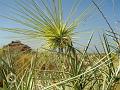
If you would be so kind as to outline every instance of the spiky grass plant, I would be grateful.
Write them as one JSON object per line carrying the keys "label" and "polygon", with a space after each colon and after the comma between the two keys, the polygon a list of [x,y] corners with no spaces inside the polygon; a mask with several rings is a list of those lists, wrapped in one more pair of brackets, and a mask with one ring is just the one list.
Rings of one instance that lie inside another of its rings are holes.
{"label": "spiky grass plant", "polygon": [[[56,51],[61,51],[69,45],[70,45],[73,38],[74,32],[79,26],[80,24],[86,20],[89,15],[93,12],[95,8],[93,4],[92,3],[88,5],[89,6],[82,11],[84,12],[80,12],[80,13],[77,17],[73,17],[79,12],[77,10],[82,0],[77,0],[71,9],[66,19],[65,18],[62,4],[63,4],[62,0],[26,0],[28,1],[20,0],[21,1],[14,0],[16,1],[12,0],[16,3],[16,7],[13,6],[8,4],[7,6],[12,9],[12,16],[1,16],[7,19],[14,21],[19,24],[23,25],[24,26],[28,28],[18,28],[20,27],[12,28],[0,28],[0,30],[4,30],[16,33],[22,34],[30,38],[34,39],[36,38],[40,40],[43,39],[48,43],[46,44],[49,48],[56,49],[58,50]],[[100,1],[97,2],[101,5]]]}
{"label": "spiky grass plant", "polygon": [[[92,39],[92,35],[91,37],[86,48],[85,48],[83,53],[81,54],[79,59],[77,55],[81,52],[80,51],[74,48],[74,46],[72,40],[72,36],[77,27],[79,27],[80,23],[86,19],[86,16],[90,15],[95,8],[93,4],[90,4],[77,18],[71,17],[75,15],[78,5],[79,7],[80,0],[77,0],[70,13],[70,17],[69,15],[66,20],[64,18],[62,4],[62,0],[50,0],[52,1],[46,0],[42,0],[38,1],[32,0],[27,0],[27,2],[22,0],[19,1],[15,0],[16,4],[17,4],[17,8],[8,5],[8,7],[12,8],[14,11],[13,13],[19,17],[9,16],[1,16],[16,22],[25,26],[27,26],[27,28],[17,28],[19,27],[13,28],[0,28],[2,30],[10,31],[16,33],[22,34],[27,36],[28,37],[33,38],[37,38],[41,41],[41,37],[46,41],[49,48],[55,49],[61,53],[62,52],[63,54],[64,50],[66,52],[65,55],[67,58],[65,58],[67,61],[68,62],[70,78],[54,84],[50,82],[51,85],[47,87],[43,88],[47,90],[52,87],[55,88],[65,90],[66,86],[70,87],[75,90],[82,90],[88,88],[91,89],[96,89],[97,86],[98,90],[101,90],[101,81],[97,79],[101,78],[102,75],[97,72],[100,70],[99,67],[106,63],[106,64],[110,69],[111,63],[110,59],[111,61],[110,51],[107,51],[105,57],[109,57],[106,59],[107,60],[103,62],[103,58],[97,58],[99,62],[89,67],[91,68],[85,68],[83,63],[87,61],[84,61],[89,58],[90,58],[87,52],[89,46]],[[29,80],[26,80],[25,85],[25,86],[29,84]],[[39,2],[44,6],[42,7],[39,7],[41,6],[37,3]],[[103,89],[104,87],[106,81],[104,81],[103,84]],[[109,87],[111,86],[111,82],[109,82]],[[107,80],[105,76],[105,80]],[[87,86],[91,86],[89,87],[87,88]],[[109,49],[109,47],[106,48]],[[25,83],[20,84],[21,85]],[[43,8],[43,7],[44,7],[44,11]],[[30,73],[32,72],[31,70]],[[22,87],[23,88],[24,84]],[[27,90],[28,88],[27,89],[25,88]]]}
{"label": "spiky grass plant", "polygon": [[[118,71],[119,73],[119,68],[116,68],[114,65],[113,61],[114,61],[113,57],[118,57],[119,59],[119,57],[115,55],[113,51],[111,51],[111,47],[110,43],[109,43],[107,38],[106,35],[103,35],[103,40],[102,40],[104,51],[105,49],[104,54],[105,58],[104,56],[102,59],[99,59],[97,56],[98,62],[85,72],[83,72],[83,74],[76,75],[75,76],[73,75],[72,78],[70,78],[66,80],[60,82],[47,87],[45,89],[51,88],[51,87],[64,84],[70,82],[68,81],[73,81],[74,85],[72,85],[76,87],[73,89],[77,90],[81,90],[85,89],[89,90],[93,89],[91,90],[114,90],[114,88],[116,84],[119,80]],[[112,36],[116,43],[119,44],[118,42],[118,38],[116,36],[116,32],[115,34],[111,26],[107,20],[104,16],[104,15],[97,5],[93,2],[96,6],[106,21],[112,32],[113,36]],[[94,79],[89,81],[89,78],[86,82],[88,81],[87,86],[88,84],[88,88],[81,88],[82,85],[87,85],[84,82],[84,79],[85,79],[84,74],[87,75],[88,75],[87,72],[89,72],[89,69],[93,76],[90,76],[90,78]],[[70,56],[70,60],[72,65],[73,64],[72,66],[76,66],[78,65],[74,65],[78,62],[74,62],[76,61],[74,57],[73,57],[75,52],[72,47],[73,52],[72,50],[72,56],[72,57]],[[75,68],[77,67],[74,67],[70,70],[74,69],[72,74],[75,74],[73,73],[76,72]],[[96,49],[97,51],[101,58],[101,56],[102,56],[99,52],[97,48]],[[80,83],[79,79],[80,78],[82,82],[83,83]],[[79,82],[78,84],[79,84],[81,85],[75,86],[78,83],[77,82]],[[87,47],[85,51],[85,53],[88,48],[89,47]],[[71,59],[74,59],[72,63]],[[83,60],[83,62],[85,58],[84,56]],[[83,76],[84,78],[83,80],[82,79]],[[77,83],[74,83],[74,81],[76,82]],[[76,79],[78,80],[76,81],[75,79]],[[71,55],[71,54],[68,54],[70,55]],[[78,68],[77,70],[79,70]],[[71,50],[70,51],[71,53]],[[75,55],[76,57],[76,54]]]}

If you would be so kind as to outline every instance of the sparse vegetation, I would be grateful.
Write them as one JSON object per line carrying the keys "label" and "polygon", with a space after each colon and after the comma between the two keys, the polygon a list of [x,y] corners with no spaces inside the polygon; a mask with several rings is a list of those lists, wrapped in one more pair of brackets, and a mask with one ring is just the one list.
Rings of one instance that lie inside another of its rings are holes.
{"label": "sparse vegetation", "polygon": [[[27,2],[23,0],[15,0],[15,2],[18,6],[18,9],[8,5],[14,12],[20,18],[7,16],[1,16],[3,17],[25,26],[29,28],[23,28],[0,28],[0,30],[4,30],[25,35],[27,37],[36,39],[41,40],[41,38],[46,42],[47,48],[44,48],[40,51],[34,51],[28,46],[23,44],[19,41],[14,41],[0,49],[0,90],[119,90],[120,80],[120,59],[119,52],[120,48],[119,39],[119,34],[116,33],[112,27],[102,11],[99,7],[102,1],[97,0],[95,1],[92,0],[91,4],[77,17],[73,18],[76,12],[77,8],[80,4],[80,0],[77,0],[70,13],[66,20],[64,21],[62,4],[62,0],[52,0],[48,2],[45,0],[40,0],[40,3],[44,6],[44,11],[40,6],[36,0],[27,0]],[[96,8],[100,14],[106,22],[110,29],[110,31],[107,31],[100,36],[101,44],[103,49],[102,53],[96,46],[96,53],[88,52],[94,33],[91,36],[86,46],[83,51],[80,50],[74,46],[74,41],[73,37],[75,33],[75,31],[79,26],[81,22],[85,20],[87,16],[91,15]],[[109,41],[109,37],[111,37],[116,45],[112,46],[112,45]]]}

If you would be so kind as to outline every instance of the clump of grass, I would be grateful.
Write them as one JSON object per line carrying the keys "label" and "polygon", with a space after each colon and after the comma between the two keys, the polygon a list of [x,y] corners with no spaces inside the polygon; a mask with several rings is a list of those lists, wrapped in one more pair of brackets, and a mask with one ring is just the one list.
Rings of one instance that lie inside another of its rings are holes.
{"label": "clump of grass", "polygon": [[[24,65],[20,67],[16,67],[14,63],[16,62],[18,57],[16,56],[18,55],[13,55],[12,53],[12,56],[9,54],[6,55],[8,56],[4,55],[1,57],[0,56],[0,61],[2,61],[2,65],[0,64],[1,65],[0,70],[0,75],[2,76],[3,84],[3,90],[26,90],[30,89],[28,90],[34,90],[32,89],[33,87],[33,74],[34,64],[32,63],[35,63],[34,57],[35,58],[33,54],[32,58],[28,58],[30,59],[29,63],[30,61],[29,65],[26,66],[26,68],[24,67],[25,63],[26,63],[28,62],[24,62]],[[19,72],[20,73],[16,72],[19,70]],[[22,67],[22,70],[20,70],[18,69],[21,69]],[[19,55],[21,55],[20,52]]]}
{"label": "clump of grass", "polygon": [[[6,5],[13,10],[12,14],[15,14],[12,16],[2,16],[2,15],[0,16],[10,20],[11,20],[28,28],[18,28],[20,27],[12,28],[0,28],[0,30],[10,31],[10,32],[22,34],[31,39],[36,39],[41,40],[41,39],[45,41],[46,42],[46,46],[49,48],[55,49],[60,52],[63,52],[67,46],[71,44],[73,37],[74,34],[75,36],[75,31],[80,25],[83,22],[88,18],[85,18],[89,15],[91,15],[95,8],[92,3],[89,4],[87,8],[85,8],[82,12],[81,11],[79,16],[74,18],[74,15],[78,13],[76,10],[78,8],[82,1],[80,0],[75,1],[75,5],[74,3],[73,6],[70,11],[69,14],[65,20],[64,15],[62,3],[63,3],[62,0],[50,0],[52,1],[47,0],[43,0],[37,1],[38,0],[33,0],[23,1],[25,0],[17,1],[15,0],[15,4],[17,4],[17,8],[10,5]],[[98,2],[100,5],[102,1]],[[40,4],[44,7],[41,7],[39,4]],[[43,10],[42,8],[43,8],[45,9]],[[14,16],[15,15],[17,16]]]}
{"label": "clump of grass", "polygon": [[[68,16],[66,22],[63,18],[62,5],[62,0],[51,0],[49,4],[44,0],[39,1],[41,2],[41,3],[44,7],[45,11],[41,9],[41,8],[35,0],[28,0],[28,2],[22,0],[20,1],[15,1],[18,6],[18,8],[17,9],[13,7],[9,6],[11,8],[16,11],[14,13],[18,16],[23,19],[23,21],[20,19],[15,17],[3,16],[4,17],[8,19],[12,20],[25,26],[29,27],[28,29],[16,28],[0,28],[0,29],[22,34],[23,34],[31,38],[37,38],[40,40],[41,37],[46,41],[48,46],[54,50],[54,54],[52,51],[49,54],[49,49],[45,52],[39,52],[34,55],[35,54],[27,54],[31,56],[30,57],[26,55],[22,56],[22,58],[16,62],[17,64],[23,61],[22,64],[23,62],[22,68],[18,67],[19,72],[18,74],[17,72],[16,74],[16,67],[14,67],[13,59],[14,60],[16,60],[17,56],[22,54],[15,53],[15,55],[10,55],[9,53],[3,57],[0,58],[2,62],[1,67],[1,74],[5,84],[4,84],[3,88],[7,90],[35,90],[39,89],[48,90],[55,90],[53,89],[60,90],[95,90],[113,90],[113,89],[119,82],[119,69],[120,67],[115,66],[115,64],[113,63],[115,59],[119,60],[119,53],[113,52],[115,51],[111,49],[111,46],[109,42],[107,34],[103,34],[101,39],[101,43],[104,50],[102,54],[96,46],[95,48],[98,54],[89,54],[88,51],[90,44],[92,40],[93,34],[91,35],[90,40],[89,40],[87,45],[82,52],[76,48],[74,46],[72,35],[73,35],[75,30],[79,25],[81,21],[79,20],[85,20],[86,16],[90,14],[95,8],[96,7],[102,15],[111,30],[112,36],[114,40],[118,45],[118,40],[112,28],[107,19],[102,12],[97,4],[93,1],[92,0],[93,4],[88,7],[82,14],[73,20],[71,18],[78,6],[80,1],[78,0],[73,7],[70,13],[70,17]],[[15,75],[15,82],[11,83],[8,79],[9,75],[14,77]],[[29,63],[25,64],[26,60],[25,62],[26,56],[28,60],[29,58]],[[57,76],[62,76],[59,81]],[[20,73],[22,73],[20,77],[19,74]],[[56,75],[56,71],[57,73],[59,75]],[[50,75],[51,76],[46,76],[46,75]],[[43,78],[40,77],[45,77]]]}

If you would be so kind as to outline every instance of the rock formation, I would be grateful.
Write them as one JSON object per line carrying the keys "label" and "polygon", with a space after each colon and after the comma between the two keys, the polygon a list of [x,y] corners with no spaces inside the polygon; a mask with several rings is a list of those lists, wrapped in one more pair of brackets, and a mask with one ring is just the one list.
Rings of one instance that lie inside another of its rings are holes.
{"label": "rock formation", "polygon": [[22,43],[20,42],[22,41],[13,41],[7,45],[6,45],[2,48],[5,50],[9,50],[11,52],[17,51],[22,52],[28,52],[32,50],[30,46],[29,48],[29,46]]}

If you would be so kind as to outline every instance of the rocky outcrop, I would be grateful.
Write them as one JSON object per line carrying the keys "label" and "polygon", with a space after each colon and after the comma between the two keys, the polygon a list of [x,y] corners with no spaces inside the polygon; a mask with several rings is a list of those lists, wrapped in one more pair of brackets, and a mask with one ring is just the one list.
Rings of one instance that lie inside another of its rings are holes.
{"label": "rocky outcrop", "polygon": [[7,45],[6,45],[2,48],[5,50],[9,50],[11,52],[16,51],[23,52],[27,52],[32,50],[30,46],[29,48],[29,46],[22,43],[20,42],[22,41],[13,41]]}

